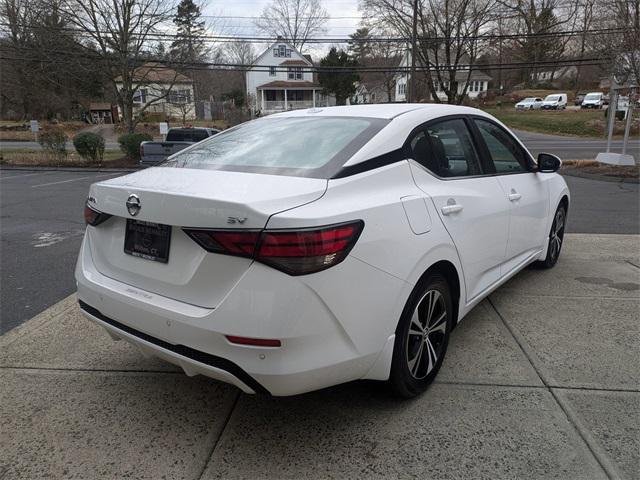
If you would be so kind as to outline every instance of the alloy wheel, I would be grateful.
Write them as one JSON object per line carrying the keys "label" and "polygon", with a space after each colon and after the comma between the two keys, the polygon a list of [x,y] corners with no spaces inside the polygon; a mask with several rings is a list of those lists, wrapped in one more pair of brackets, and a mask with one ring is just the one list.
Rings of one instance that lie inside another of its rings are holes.
{"label": "alloy wheel", "polygon": [[447,308],[443,295],[437,290],[433,289],[427,291],[418,303],[412,315],[406,345],[406,362],[412,377],[418,380],[425,378],[433,369],[442,354],[445,343],[447,323]]}
{"label": "alloy wheel", "polygon": [[553,224],[549,242],[550,256],[551,259],[554,260],[558,257],[561,249],[563,238],[565,222],[565,213],[563,208],[559,208],[556,213]]}

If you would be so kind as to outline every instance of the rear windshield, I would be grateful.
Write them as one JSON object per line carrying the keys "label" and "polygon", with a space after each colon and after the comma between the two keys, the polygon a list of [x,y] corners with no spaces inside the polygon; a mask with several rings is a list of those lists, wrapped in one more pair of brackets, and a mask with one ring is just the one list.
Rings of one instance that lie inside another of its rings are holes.
{"label": "rear windshield", "polygon": [[166,141],[171,142],[198,142],[205,139],[209,137],[207,131],[203,129],[170,129],[167,134]]}
{"label": "rear windshield", "polygon": [[329,178],[339,171],[343,164],[381,129],[387,124],[389,120],[355,117],[268,117],[245,123],[214,136],[202,143],[176,154],[161,165],[166,167],[225,170],[324,178]]}

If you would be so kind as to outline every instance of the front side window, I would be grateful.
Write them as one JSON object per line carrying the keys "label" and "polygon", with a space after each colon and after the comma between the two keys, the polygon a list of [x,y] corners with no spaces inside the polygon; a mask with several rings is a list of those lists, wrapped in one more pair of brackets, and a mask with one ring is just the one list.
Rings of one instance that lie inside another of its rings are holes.
{"label": "front side window", "polygon": [[337,172],[349,158],[387,124],[389,120],[357,117],[292,117],[272,118],[268,117],[242,124],[218,134],[197,146],[176,154],[161,165],[166,167],[223,170],[328,178]]}
{"label": "front side window", "polygon": [[435,123],[420,131],[410,142],[411,157],[439,177],[460,177],[476,175],[480,174],[478,159],[471,136],[463,119],[455,119]]}
{"label": "front side window", "polygon": [[522,149],[512,137],[508,133],[498,126],[493,123],[484,120],[476,119],[475,122],[486,145],[495,169],[496,173],[516,173],[528,171],[526,158]]}

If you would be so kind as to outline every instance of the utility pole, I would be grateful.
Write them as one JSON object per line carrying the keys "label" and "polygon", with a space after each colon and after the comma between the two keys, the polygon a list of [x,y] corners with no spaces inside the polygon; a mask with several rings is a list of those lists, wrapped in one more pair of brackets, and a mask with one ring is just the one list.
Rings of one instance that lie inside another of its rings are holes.
{"label": "utility pole", "polygon": [[416,102],[416,55],[417,33],[417,14],[418,0],[414,0],[413,5],[412,35],[411,56],[411,66],[409,84],[409,94],[407,97],[409,103]]}

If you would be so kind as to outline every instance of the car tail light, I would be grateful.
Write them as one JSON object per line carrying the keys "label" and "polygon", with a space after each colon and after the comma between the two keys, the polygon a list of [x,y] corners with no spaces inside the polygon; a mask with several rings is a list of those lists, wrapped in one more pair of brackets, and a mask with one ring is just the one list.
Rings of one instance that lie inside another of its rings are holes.
{"label": "car tail light", "polygon": [[102,223],[112,216],[111,215],[99,211],[93,208],[87,203],[84,208],[84,215],[85,223],[92,226],[96,226]]}
{"label": "car tail light", "polygon": [[295,230],[212,230],[184,229],[185,233],[205,249],[210,252],[248,257],[273,267],[290,275],[300,275],[318,272],[336,265],[345,259],[357,240],[365,223],[359,220],[354,222],[337,224],[324,227]]}
{"label": "car tail light", "polygon": [[266,229],[262,234],[256,254],[256,260],[269,265],[291,275],[299,275],[317,272],[335,265],[344,260],[360,235],[363,227],[363,221],[341,224],[315,229],[270,231]]}
{"label": "car tail light", "polygon": [[141,160],[144,156],[144,148],[143,144],[140,144],[139,149],[139,156]]}

